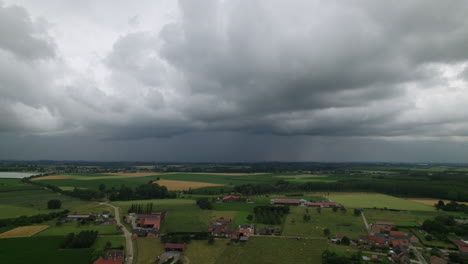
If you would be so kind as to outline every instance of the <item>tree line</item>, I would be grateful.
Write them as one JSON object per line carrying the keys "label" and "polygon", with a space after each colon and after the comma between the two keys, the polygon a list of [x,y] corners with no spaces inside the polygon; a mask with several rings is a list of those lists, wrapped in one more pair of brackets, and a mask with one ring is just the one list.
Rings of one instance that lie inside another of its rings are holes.
{"label": "tree line", "polygon": [[128,213],[138,213],[136,214],[146,213],[148,214],[153,212],[154,203],[148,203],[146,204],[131,204],[130,209],[129,207]]}
{"label": "tree line", "polygon": [[440,200],[437,204],[433,205],[439,210],[448,211],[459,212],[463,212],[468,214],[468,206],[464,204],[452,201],[446,204],[443,200]]}
{"label": "tree line", "polygon": [[4,227],[9,226],[13,227],[18,226],[25,226],[33,224],[41,223],[47,221],[57,218],[61,218],[68,214],[69,213],[68,209],[60,212],[53,212],[46,214],[40,214],[32,216],[21,216],[17,218],[1,219],[0,220],[0,227]]}

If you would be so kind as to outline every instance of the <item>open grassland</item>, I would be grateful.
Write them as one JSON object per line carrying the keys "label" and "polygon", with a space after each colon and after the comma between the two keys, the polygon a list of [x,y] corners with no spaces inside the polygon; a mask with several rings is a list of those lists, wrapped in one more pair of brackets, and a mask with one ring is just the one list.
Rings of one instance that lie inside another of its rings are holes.
{"label": "open grassland", "polygon": [[86,225],[78,225],[77,222],[70,222],[68,223],[63,223],[62,225],[56,226],[51,227],[35,235],[39,237],[50,236],[63,236],[70,233],[78,233],[82,231],[92,230],[94,231],[98,231],[99,235],[114,235],[121,234],[121,230],[119,230],[116,226],[112,225],[92,225],[94,224]]}
{"label": "open grassland", "polygon": [[64,209],[53,210],[47,209],[47,202],[52,199],[58,199],[62,201],[62,208],[67,208],[75,204],[76,199],[75,198],[55,193],[49,190],[40,189],[38,190],[23,190],[7,192],[0,192],[0,218],[15,218],[24,215],[28,216],[53,212],[62,210]]}
{"label": "open grassland", "polygon": [[93,249],[59,249],[59,245],[63,242],[63,237],[30,237],[28,238],[18,238],[0,239],[0,249],[1,263],[16,264],[32,263],[49,264],[61,264],[65,263],[70,264],[76,264],[91,263],[91,257]]}
{"label": "open grassland", "polygon": [[6,232],[0,234],[0,238],[11,238],[28,237],[32,236],[50,227],[46,225],[39,225],[37,226],[26,226],[18,227]]}
{"label": "open grassland", "polygon": [[341,204],[346,207],[355,208],[383,208],[403,210],[435,211],[435,209],[431,206],[426,205],[403,199],[387,195],[381,194],[345,194],[341,195],[337,194],[328,196],[328,198]]}
{"label": "open grassland", "polygon": [[381,221],[382,222],[392,222],[399,226],[417,226],[423,224],[424,220],[431,219],[438,215],[452,215],[456,216],[462,213],[450,212],[426,211],[392,211],[373,209],[365,209],[364,213],[369,224]]}
{"label": "open grassland", "polygon": [[223,186],[222,184],[218,184],[201,182],[182,181],[174,180],[159,180],[153,182],[156,183],[162,186],[164,186],[170,191],[180,191],[184,190],[195,189],[205,187],[219,186]]}
{"label": "open grassland", "polygon": [[[291,208],[290,214],[287,215],[284,225],[282,235],[291,236],[324,238],[323,230],[327,228],[331,231],[331,235],[342,234],[347,236],[351,239],[356,239],[360,235],[367,234],[361,217],[354,215],[352,210],[347,210],[345,214],[339,210],[336,212],[329,208],[322,208],[320,213],[318,213],[316,208],[310,208],[296,206]],[[311,220],[307,222],[303,220],[304,215],[308,213],[311,217]]]}
{"label": "open grassland", "polygon": [[[408,200],[419,203],[427,205],[433,206],[439,202],[440,200],[440,199],[422,198],[407,198],[407,200]],[[449,200],[444,200],[442,199],[446,204],[452,202]],[[468,202],[456,202],[463,204],[468,205]]]}
{"label": "open grassland", "polygon": [[94,248],[104,248],[107,242],[110,242],[111,244],[111,248],[118,248],[123,247],[125,243],[125,239],[123,236],[117,235],[99,235],[97,239],[93,245],[91,246]]}
{"label": "open grassland", "polygon": [[194,240],[188,245],[188,249],[184,254],[186,263],[195,264],[215,264],[220,255],[221,255],[227,246],[228,240],[216,240],[213,245],[208,245],[207,240],[198,241]]}
{"label": "open grassland", "polygon": [[321,263],[321,254],[327,247],[327,243],[325,239],[315,240],[295,240],[286,238],[270,237],[252,237],[249,242],[242,244],[235,244],[227,246],[216,262],[218,264],[239,264],[243,263],[256,264],[287,263],[305,264],[306,263]]}
{"label": "open grassland", "polygon": [[134,263],[141,264],[154,263],[158,256],[164,252],[164,244],[162,244],[158,238],[137,238],[134,242]]}
{"label": "open grassland", "polygon": [[21,190],[27,190],[40,189],[40,187],[31,185],[29,184],[22,183],[20,179],[8,179],[0,178],[0,192],[16,191]]}

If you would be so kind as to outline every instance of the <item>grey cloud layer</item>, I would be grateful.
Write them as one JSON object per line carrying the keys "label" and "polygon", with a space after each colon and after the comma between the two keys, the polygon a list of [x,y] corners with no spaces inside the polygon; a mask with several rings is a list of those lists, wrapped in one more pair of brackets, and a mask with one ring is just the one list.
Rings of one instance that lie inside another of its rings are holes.
{"label": "grey cloud layer", "polygon": [[25,9],[18,7],[0,7],[0,85],[1,131],[17,131],[25,133],[69,133],[96,134],[102,138],[126,138],[161,137],[196,131],[233,131],[287,135],[361,136],[390,138],[413,137],[468,137],[468,119],[462,114],[468,102],[466,75],[468,32],[468,3],[464,1],[394,1],[390,3],[370,1],[246,1],[179,1],[180,15],[157,32],[140,31],[123,34],[114,44],[112,50],[101,63],[108,73],[99,80],[69,70],[58,55],[60,49],[47,33],[46,22],[32,20]]}

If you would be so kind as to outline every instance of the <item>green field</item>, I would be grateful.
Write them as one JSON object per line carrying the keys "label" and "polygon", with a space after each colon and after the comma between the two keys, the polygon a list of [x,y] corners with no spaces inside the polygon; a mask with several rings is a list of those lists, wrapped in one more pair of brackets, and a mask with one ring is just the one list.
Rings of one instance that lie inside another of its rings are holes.
{"label": "green field", "polygon": [[63,237],[31,237],[29,238],[20,238],[0,239],[0,249],[1,263],[16,264],[33,263],[31,262],[42,264],[61,264],[65,263],[70,264],[77,264],[90,263],[93,249],[59,249],[59,245],[63,241]]}
{"label": "green field", "polygon": [[121,232],[116,226],[112,225],[94,225],[92,224],[88,225],[84,225],[78,226],[76,222],[71,222],[67,223],[64,223],[60,226],[54,226],[47,229],[35,235],[39,237],[50,236],[63,236],[69,233],[78,233],[87,230],[91,230],[98,231],[100,235],[108,235],[121,234]]}
{"label": "green field", "polygon": [[383,208],[403,210],[430,211],[435,211],[435,207],[403,199],[387,195],[381,194],[336,194],[326,197],[347,207],[352,208]]}
{"label": "green field", "polygon": [[242,263],[257,264],[286,263],[304,264],[317,263],[321,263],[321,254],[327,247],[327,242],[323,239],[316,240],[312,239],[304,239],[298,240],[285,238],[271,237],[252,237],[246,244],[235,244],[227,246],[216,262],[218,264],[244,264]]}
{"label": "green field", "polygon": [[164,252],[164,245],[160,241],[160,239],[154,238],[137,238],[134,242],[134,263],[141,264],[154,263],[157,257]]}
{"label": "green field", "polygon": [[214,244],[210,245],[205,241],[199,241],[193,240],[188,246],[188,248],[184,255],[186,259],[188,259],[189,263],[194,264],[214,264],[225,249],[227,245],[228,240],[216,240]]}
{"label": "green field", "polygon": [[[291,212],[287,215],[285,223],[284,223],[282,235],[288,236],[309,237],[324,238],[323,231],[327,227],[330,231],[332,236],[339,234],[345,235],[352,239],[356,239],[360,235],[366,234],[366,232],[362,218],[354,215],[353,211],[349,209],[346,213],[342,213],[339,209],[336,213],[331,208],[322,208],[320,215],[315,208],[295,207],[291,207]],[[308,223],[302,219],[305,214],[308,209],[311,219]]]}

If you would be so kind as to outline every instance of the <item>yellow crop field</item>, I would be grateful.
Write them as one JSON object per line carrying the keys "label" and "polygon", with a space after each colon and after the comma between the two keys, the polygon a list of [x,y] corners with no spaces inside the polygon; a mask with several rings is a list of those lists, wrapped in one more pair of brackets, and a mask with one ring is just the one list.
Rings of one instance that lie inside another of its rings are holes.
{"label": "yellow crop field", "polygon": [[28,226],[18,227],[8,231],[0,234],[0,238],[12,238],[25,237],[29,237],[46,229],[50,227],[46,225],[41,225],[43,226]]}
{"label": "yellow crop field", "polygon": [[194,189],[203,187],[220,186],[224,186],[226,185],[219,184],[200,182],[184,181],[170,180],[166,180],[161,180],[155,181],[152,183],[156,183],[162,186],[166,186],[166,188],[170,191],[177,191],[188,190],[189,188]]}

